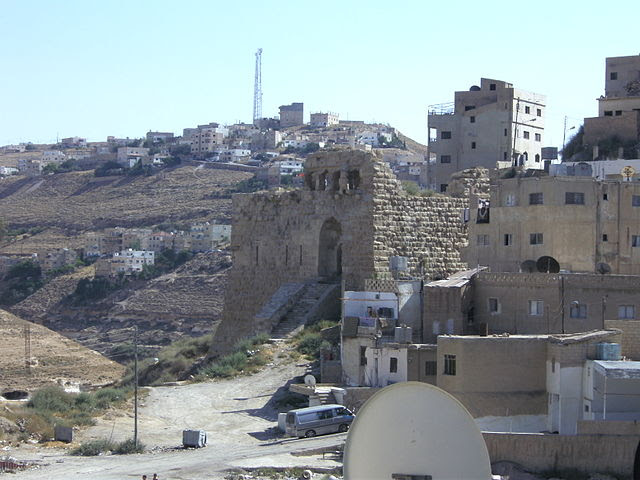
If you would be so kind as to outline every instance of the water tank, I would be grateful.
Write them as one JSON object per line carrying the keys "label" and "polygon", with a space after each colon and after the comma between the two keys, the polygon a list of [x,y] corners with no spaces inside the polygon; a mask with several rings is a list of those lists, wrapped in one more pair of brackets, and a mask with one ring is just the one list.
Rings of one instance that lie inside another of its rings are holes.
{"label": "water tank", "polygon": [[394,332],[394,337],[395,343],[405,344],[408,343],[412,343],[412,328],[407,326],[403,326],[395,327]]}
{"label": "water tank", "polygon": [[620,344],[616,343],[600,343],[596,345],[596,355],[598,360],[613,361],[617,361],[621,359],[621,348]]}

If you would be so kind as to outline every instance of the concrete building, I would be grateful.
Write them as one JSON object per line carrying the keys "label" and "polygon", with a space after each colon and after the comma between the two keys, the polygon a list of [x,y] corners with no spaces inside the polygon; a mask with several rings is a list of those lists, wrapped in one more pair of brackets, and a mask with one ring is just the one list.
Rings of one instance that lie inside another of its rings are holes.
{"label": "concrete building", "polygon": [[640,184],[634,182],[598,181],[589,177],[518,177],[497,179],[491,185],[490,201],[473,201],[469,219],[469,246],[463,254],[469,265],[487,265],[493,271],[513,272],[522,271],[561,271],[601,273],[640,274]]}
{"label": "concrete building", "polygon": [[325,113],[320,112],[316,113],[310,113],[310,125],[314,127],[327,127],[339,124],[339,114],[330,112]]}
{"label": "concrete building", "polygon": [[304,125],[304,114],[303,103],[293,103],[289,105],[283,105],[279,107],[280,117],[280,127],[283,128]]}
{"label": "concrete building", "polygon": [[0,166],[0,176],[9,176],[14,175],[19,173],[19,169],[15,167]]}
{"label": "concrete building", "polygon": [[76,136],[72,137],[70,137],[61,139],[60,144],[65,147],[86,147],[87,143],[86,138],[83,138]]}
{"label": "concrete building", "polygon": [[40,160],[34,160],[30,158],[20,158],[18,161],[18,170],[20,174],[28,176],[37,176],[42,174],[43,165],[44,166]]}
{"label": "concrete building", "polygon": [[[526,334],[575,333],[593,329],[616,328],[628,335],[630,340],[639,340],[640,308],[638,301],[640,289],[636,276],[624,275],[518,273],[478,271],[473,270],[456,274],[445,280],[430,282],[424,285],[422,343],[435,343],[437,335],[450,334],[460,335],[473,334]],[[636,349],[632,342],[624,345],[624,355],[637,356],[640,346]]]}
{"label": "concrete building", "polygon": [[62,163],[67,159],[65,153],[59,150],[49,150],[42,153],[41,161],[43,165],[54,164],[58,165]]}
{"label": "concrete building", "polygon": [[68,265],[75,266],[75,264],[78,259],[77,253],[73,250],[66,248],[61,248],[49,251],[39,257],[42,268],[45,273]]}
{"label": "concrete building", "polygon": [[211,224],[207,222],[205,223],[191,225],[190,238],[190,250],[194,252],[206,252],[215,249],[219,244],[229,240],[231,237],[231,225],[215,224]]}
{"label": "concrete building", "polygon": [[429,162],[428,187],[439,192],[445,192],[452,173],[472,167],[480,166],[492,169],[500,162],[536,169],[543,169],[541,153],[543,139],[546,102],[545,96],[517,89],[507,82],[482,78],[480,86],[472,86],[469,91],[456,91],[454,103],[434,105],[429,107],[428,120],[430,157]]}
{"label": "concrete building", "polygon": [[117,162],[121,165],[125,167],[130,168],[134,167],[139,162],[142,164],[144,161],[145,157],[148,157],[149,149],[141,147],[119,147],[117,151]]}
{"label": "concrete building", "polygon": [[111,274],[114,275],[120,274],[129,275],[133,273],[137,273],[142,272],[145,265],[154,265],[155,255],[153,251],[143,251],[128,249],[118,253],[114,253],[111,262]]}
{"label": "concrete building", "polygon": [[[606,58],[605,79],[605,95],[598,98],[598,117],[584,119],[584,143],[591,146],[596,145],[601,141],[615,136],[624,141],[638,141],[640,133],[640,55],[635,56],[613,57]],[[594,157],[598,158],[597,152]]]}
{"label": "concrete building", "polygon": [[153,143],[167,143],[173,141],[174,137],[173,132],[155,132],[149,131],[146,135],[146,140]]}
{"label": "concrete building", "polygon": [[206,157],[215,151],[220,149],[224,144],[224,140],[229,134],[229,130],[225,127],[219,125],[219,124],[213,122],[206,125],[200,125],[195,129],[185,129],[185,137],[187,134],[191,142],[191,153],[196,156],[202,158]]}

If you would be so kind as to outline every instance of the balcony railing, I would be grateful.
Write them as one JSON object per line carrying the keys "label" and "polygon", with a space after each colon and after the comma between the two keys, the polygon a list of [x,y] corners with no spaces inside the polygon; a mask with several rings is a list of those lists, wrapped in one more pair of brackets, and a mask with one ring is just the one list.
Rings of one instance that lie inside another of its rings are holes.
{"label": "balcony railing", "polygon": [[436,104],[428,106],[428,115],[453,115],[455,110],[455,102],[449,102],[447,103]]}

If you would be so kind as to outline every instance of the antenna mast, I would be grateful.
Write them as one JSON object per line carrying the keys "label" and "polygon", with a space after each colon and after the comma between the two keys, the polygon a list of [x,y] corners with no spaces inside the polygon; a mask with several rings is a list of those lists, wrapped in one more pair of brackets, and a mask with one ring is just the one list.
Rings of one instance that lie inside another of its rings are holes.
{"label": "antenna mast", "polygon": [[255,68],[254,95],[253,110],[253,118],[254,124],[258,120],[262,118],[262,97],[261,74],[261,62],[262,48],[258,48],[258,49],[255,55],[256,59]]}

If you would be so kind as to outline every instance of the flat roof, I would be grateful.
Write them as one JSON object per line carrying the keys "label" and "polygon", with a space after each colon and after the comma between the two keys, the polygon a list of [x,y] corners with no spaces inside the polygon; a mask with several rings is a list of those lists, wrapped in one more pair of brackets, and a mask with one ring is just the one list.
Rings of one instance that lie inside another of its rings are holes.
{"label": "flat roof", "polygon": [[477,274],[482,271],[487,269],[489,267],[482,266],[473,269],[462,271],[457,272],[453,274],[446,279],[432,281],[426,284],[426,286],[431,287],[461,287],[465,285]]}
{"label": "flat roof", "polygon": [[628,379],[640,379],[640,361],[614,361],[594,360],[595,369],[609,378]]}

